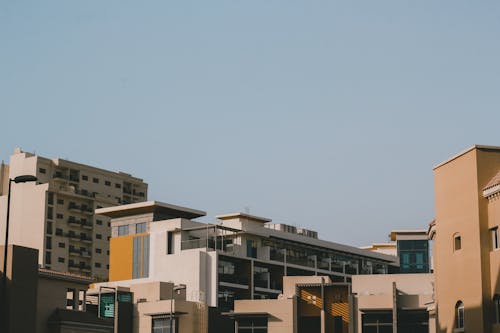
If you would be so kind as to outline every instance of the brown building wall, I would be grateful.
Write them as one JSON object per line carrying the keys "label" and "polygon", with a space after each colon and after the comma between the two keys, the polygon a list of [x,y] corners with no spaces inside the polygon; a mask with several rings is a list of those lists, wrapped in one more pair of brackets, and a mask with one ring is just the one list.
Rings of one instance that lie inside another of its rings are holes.
{"label": "brown building wall", "polygon": [[[455,306],[458,301],[462,301],[465,308],[465,332],[491,332],[493,317],[491,294],[492,279],[497,277],[498,265],[492,267],[490,261],[491,243],[488,225],[489,213],[492,209],[488,207],[488,200],[482,196],[482,190],[485,186],[499,170],[500,162],[500,150],[474,147],[461,155],[434,168],[435,178],[436,235],[434,250],[434,254],[436,269],[436,293],[438,306],[439,326],[439,332],[452,332],[455,324]],[[461,236],[461,250],[454,250],[454,236]]]}

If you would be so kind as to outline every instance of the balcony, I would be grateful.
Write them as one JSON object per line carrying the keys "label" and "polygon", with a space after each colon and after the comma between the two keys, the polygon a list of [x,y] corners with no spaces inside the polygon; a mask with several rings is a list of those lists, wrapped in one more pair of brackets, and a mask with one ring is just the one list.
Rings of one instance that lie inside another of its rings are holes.
{"label": "balcony", "polygon": [[89,230],[93,229],[93,224],[91,222],[87,221],[81,221],[81,226],[86,229],[90,229]]}
{"label": "balcony", "polygon": [[67,233],[66,232],[65,236],[71,239],[75,240],[79,240],[80,238],[80,236],[75,233],[71,231]]}
{"label": "balcony", "polygon": [[200,239],[186,240],[181,242],[181,250],[186,250],[200,248],[205,248],[214,249],[215,247],[215,241],[212,239],[208,239],[208,243],[206,238],[204,238]]}
{"label": "balcony", "polygon": [[88,251],[81,251],[81,253],[80,253],[82,257],[89,258],[91,258],[91,253]]}
{"label": "balcony", "polygon": [[244,276],[240,276],[235,274],[219,274],[219,282],[224,282],[233,284],[237,284],[241,285],[248,286],[249,282],[248,278]]}
{"label": "balcony", "polygon": [[132,194],[132,190],[129,188],[123,188],[123,193],[128,194]]}
{"label": "balcony", "polygon": [[80,212],[81,208],[80,206],[75,203],[71,202],[68,207],[69,210],[71,211]]}
{"label": "balcony", "polygon": [[76,220],[78,219],[73,218],[69,218],[67,221],[67,223],[71,225],[78,226],[80,225],[80,221]]}
{"label": "balcony", "polygon": [[92,237],[84,235],[81,235],[80,238],[81,241],[89,243],[92,243]]}

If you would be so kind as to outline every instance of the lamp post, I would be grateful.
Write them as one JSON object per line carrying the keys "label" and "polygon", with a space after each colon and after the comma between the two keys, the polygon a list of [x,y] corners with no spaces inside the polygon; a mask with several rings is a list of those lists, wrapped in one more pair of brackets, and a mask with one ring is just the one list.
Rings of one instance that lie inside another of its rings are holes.
{"label": "lamp post", "polygon": [[3,332],[8,332],[9,327],[8,322],[9,317],[8,313],[9,308],[7,302],[7,271],[8,249],[9,224],[10,212],[11,186],[12,182],[16,183],[23,183],[37,181],[37,177],[30,175],[21,175],[23,176],[18,176],[13,179],[9,178],[8,189],[7,201],[6,224],[5,236],[4,251],[4,255],[2,277],[2,309],[4,329]]}
{"label": "lamp post", "polygon": [[[176,329],[174,332],[173,329],[173,309],[174,295],[174,291],[177,292],[187,289],[185,284],[181,284],[177,286],[173,285],[171,291],[170,310],[169,318],[170,326],[169,333],[175,333]],[[177,322],[176,325],[177,327]]]}

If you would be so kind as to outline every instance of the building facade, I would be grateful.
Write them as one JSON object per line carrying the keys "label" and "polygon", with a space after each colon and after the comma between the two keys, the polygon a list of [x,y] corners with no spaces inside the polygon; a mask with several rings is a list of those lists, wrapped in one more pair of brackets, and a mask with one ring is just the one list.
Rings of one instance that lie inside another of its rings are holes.
{"label": "building facade", "polygon": [[32,175],[37,177],[37,183],[12,184],[9,243],[39,249],[39,265],[57,271],[70,272],[107,279],[108,273],[110,226],[107,217],[95,218],[94,209],[147,200],[147,185],[143,180],[121,172],[113,172],[61,159],[50,159],[24,152],[17,148],[11,157],[8,165],[2,163],[0,171],[0,237],[4,240],[5,230],[5,217],[7,202],[8,180],[20,175]]}
{"label": "building facade", "polygon": [[431,225],[434,236],[434,258],[436,289],[436,299],[439,321],[438,332],[500,332],[500,256],[498,230],[500,223],[500,147],[482,146],[475,146],[434,167],[435,191],[435,222]]}
{"label": "building facade", "polygon": [[271,224],[269,219],[242,213],[218,215],[218,221],[212,224],[192,220],[206,214],[200,211],[158,202],[151,201],[140,203],[100,209],[95,213],[111,218],[112,229],[110,267],[110,281],[136,279],[166,281],[187,285],[187,300],[205,303],[223,310],[232,310],[237,299],[274,299],[283,293],[283,276],[303,276],[320,275],[327,276],[335,283],[350,283],[352,275],[363,274],[385,274],[398,265],[396,257],[318,239],[316,232],[280,224]]}

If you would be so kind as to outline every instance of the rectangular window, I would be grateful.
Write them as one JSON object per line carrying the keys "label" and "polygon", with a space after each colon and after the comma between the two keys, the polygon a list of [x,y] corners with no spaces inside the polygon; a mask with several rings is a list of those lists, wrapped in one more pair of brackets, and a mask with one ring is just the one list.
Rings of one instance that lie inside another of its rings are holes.
{"label": "rectangular window", "polygon": [[497,227],[490,229],[490,230],[492,241],[492,249],[495,250],[499,249],[500,246],[499,241],[498,227]]}
{"label": "rectangular window", "polygon": [[93,180],[93,183],[99,183],[99,179],[97,178],[93,178],[92,182]]}
{"label": "rectangular window", "polygon": [[56,216],[57,219],[63,219],[64,218],[63,214],[57,213]]}
{"label": "rectangular window", "polygon": [[127,225],[121,225],[123,226],[118,226],[118,236],[128,235],[129,233],[129,226]]}
{"label": "rectangular window", "polygon": [[46,243],[45,245],[46,249],[52,249],[52,246],[51,237],[47,236],[46,239]]}
{"label": "rectangular window", "polygon": [[102,251],[100,248],[96,248],[95,251],[95,252],[99,254],[103,252]]}
{"label": "rectangular window", "polygon": [[248,240],[246,241],[247,247],[247,257],[257,258],[257,249],[256,242],[253,240]]}
{"label": "rectangular window", "polygon": [[59,248],[65,248],[65,243],[63,242],[59,242],[58,245]]}
{"label": "rectangular window", "polygon": [[65,258],[61,257],[58,257],[58,262],[60,263],[64,263],[65,262]]}
{"label": "rectangular window", "polygon": [[63,230],[59,228],[56,228],[56,235],[58,236],[62,236],[63,234]]}
{"label": "rectangular window", "polygon": [[109,181],[105,181],[105,185],[107,186],[111,186],[111,182]]}
{"label": "rectangular window", "polygon": [[96,234],[96,239],[102,239],[102,235],[100,234]]}
{"label": "rectangular window", "polygon": [[45,265],[50,265],[51,263],[51,252],[47,251],[46,253],[45,251]]}
{"label": "rectangular window", "polygon": [[54,203],[54,193],[52,192],[48,192],[48,203],[49,205],[53,205]]}
{"label": "rectangular window", "polygon": [[174,250],[173,243],[173,232],[170,232],[170,230],[167,234],[167,254],[173,254],[173,248]]}
{"label": "rectangular window", "polygon": [[136,231],[136,233],[142,233],[146,232],[146,224],[144,221],[143,223],[139,223],[135,225]]}
{"label": "rectangular window", "polygon": [[53,219],[53,208],[51,207],[47,207],[47,218],[49,219]]}
{"label": "rectangular window", "polygon": [[66,297],[66,309],[68,309],[70,310],[74,308],[74,301],[75,293],[75,289],[68,288],[67,290]]}
{"label": "rectangular window", "polygon": [[44,174],[46,174],[46,169],[44,168],[39,168],[39,173]]}
{"label": "rectangular window", "polygon": [[132,270],[133,268],[132,277],[133,279],[149,277],[149,235],[145,235],[147,236],[142,236],[134,237],[133,242],[133,257]]}
{"label": "rectangular window", "polygon": [[64,204],[64,200],[62,199],[57,199],[57,204],[62,204],[60,205]]}
{"label": "rectangular window", "polygon": [[116,188],[120,189],[121,188],[121,184],[116,183],[115,185],[115,189]]}
{"label": "rectangular window", "polygon": [[96,219],[96,224],[98,225],[102,225],[103,224],[102,220]]}
{"label": "rectangular window", "polygon": [[177,323],[177,318],[173,317],[172,322],[168,316],[165,317],[153,318],[152,319],[152,333],[176,333],[178,332]]}
{"label": "rectangular window", "polygon": [[49,221],[47,223],[46,233],[48,234],[52,234],[52,233],[53,227],[52,229],[53,223]]}
{"label": "rectangular window", "polygon": [[456,251],[460,250],[462,246],[461,243],[461,236],[457,235],[455,235],[454,238],[454,250]]}
{"label": "rectangular window", "polygon": [[82,180],[87,181],[88,180],[88,176],[86,175],[82,175]]}
{"label": "rectangular window", "polygon": [[96,262],[95,265],[96,268],[101,268],[101,263]]}

